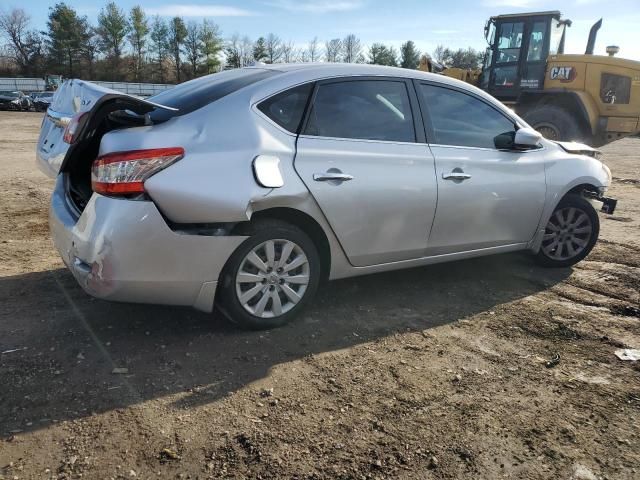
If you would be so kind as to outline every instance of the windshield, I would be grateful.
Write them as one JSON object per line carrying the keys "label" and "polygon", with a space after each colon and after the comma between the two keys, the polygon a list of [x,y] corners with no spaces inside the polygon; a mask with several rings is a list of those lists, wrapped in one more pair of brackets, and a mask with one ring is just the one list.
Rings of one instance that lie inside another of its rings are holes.
{"label": "windshield", "polygon": [[553,55],[560,53],[565,53],[560,49],[560,45],[565,31],[566,25],[565,23],[561,23],[554,19],[551,26],[550,47],[549,54]]}
{"label": "windshield", "polygon": [[18,92],[2,91],[1,93],[0,91],[0,95],[3,96],[15,98],[19,97],[19,96]]}

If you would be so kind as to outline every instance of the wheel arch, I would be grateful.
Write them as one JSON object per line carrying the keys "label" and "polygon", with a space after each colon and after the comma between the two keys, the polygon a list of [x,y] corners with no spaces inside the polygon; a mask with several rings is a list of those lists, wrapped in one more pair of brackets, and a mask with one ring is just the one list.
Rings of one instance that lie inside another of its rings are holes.
{"label": "wheel arch", "polygon": [[297,227],[307,234],[317,247],[321,262],[321,278],[324,280],[328,279],[331,268],[331,252],[329,240],[321,225],[310,215],[294,208],[286,207],[273,207],[254,212],[249,221],[244,223],[253,223],[267,219],[272,219],[284,221]]}
{"label": "wheel arch", "polygon": [[569,195],[581,194],[586,191],[598,194],[599,190],[598,184],[601,183],[595,178],[586,177],[579,179],[568,185],[551,199],[545,208],[540,220],[535,236],[530,243],[529,248],[534,254],[539,251],[546,226],[553,213],[561,201]]}

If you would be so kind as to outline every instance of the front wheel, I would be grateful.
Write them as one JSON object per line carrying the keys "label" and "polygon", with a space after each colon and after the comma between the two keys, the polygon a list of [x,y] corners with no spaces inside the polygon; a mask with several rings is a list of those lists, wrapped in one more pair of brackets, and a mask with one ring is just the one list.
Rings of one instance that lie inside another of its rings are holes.
{"label": "front wheel", "polygon": [[567,267],[575,264],[585,258],[593,248],[598,238],[599,232],[599,220],[597,212],[591,203],[580,195],[570,194],[561,200],[552,214],[546,226],[541,246],[536,258],[537,262],[547,267]]}
{"label": "front wheel", "polygon": [[266,220],[251,227],[250,236],[234,253],[228,261],[222,274],[218,300],[222,310],[231,321],[245,328],[254,329],[268,329],[286,324],[300,313],[314,296],[320,280],[320,258],[315,244],[302,230],[290,224],[273,220]]}

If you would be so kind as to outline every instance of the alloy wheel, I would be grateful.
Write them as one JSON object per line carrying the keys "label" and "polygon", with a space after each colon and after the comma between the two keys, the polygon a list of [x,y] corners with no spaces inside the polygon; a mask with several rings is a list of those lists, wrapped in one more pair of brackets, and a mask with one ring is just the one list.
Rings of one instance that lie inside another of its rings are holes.
{"label": "alloy wheel", "polygon": [[546,227],[541,248],[545,255],[554,260],[567,260],[580,255],[589,244],[593,230],[593,226],[589,215],[580,209],[575,207],[566,207],[555,211],[551,217]]}
{"label": "alloy wheel", "polygon": [[309,260],[301,247],[291,240],[281,239],[272,239],[264,242],[253,248],[242,260],[235,279],[235,288],[237,297],[242,307],[252,315],[262,318],[273,318],[285,314],[293,308],[302,300],[310,281],[310,273]]}

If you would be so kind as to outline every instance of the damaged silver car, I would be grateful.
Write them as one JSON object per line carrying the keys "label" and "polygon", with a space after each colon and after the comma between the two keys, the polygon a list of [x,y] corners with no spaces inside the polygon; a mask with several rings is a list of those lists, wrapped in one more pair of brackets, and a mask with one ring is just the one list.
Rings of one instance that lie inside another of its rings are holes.
{"label": "damaged silver car", "polygon": [[616,201],[604,196],[612,174],[589,146],[547,141],[502,104],[476,88],[446,77],[403,69],[365,65],[311,64],[242,68],[192,80],[144,100],[76,80],[67,81],[56,94],[43,123],[36,154],[42,169],[57,179],[50,210],[50,229],[56,248],[84,291],[108,300],[188,305],[210,313],[216,305],[233,321],[247,328],[267,328],[285,324],[307,306],[323,279],[333,279],[519,250],[530,250],[543,265],[565,267],[584,259],[598,238],[599,224],[594,202],[612,214]]}

